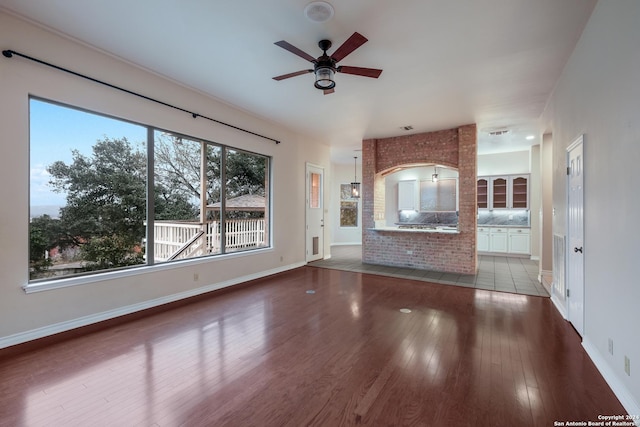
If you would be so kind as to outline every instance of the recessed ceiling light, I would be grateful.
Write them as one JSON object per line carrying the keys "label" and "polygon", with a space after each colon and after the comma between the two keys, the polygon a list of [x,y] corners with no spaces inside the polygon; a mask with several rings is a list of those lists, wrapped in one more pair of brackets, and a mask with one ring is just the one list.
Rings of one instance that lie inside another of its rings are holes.
{"label": "recessed ceiling light", "polygon": [[326,22],[332,18],[334,14],[334,9],[329,3],[321,1],[317,1],[309,3],[305,8],[304,14],[307,18],[313,22],[320,23]]}
{"label": "recessed ceiling light", "polygon": [[533,135],[528,135],[527,137],[526,135],[526,140],[531,140],[535,139],[535,136]]}

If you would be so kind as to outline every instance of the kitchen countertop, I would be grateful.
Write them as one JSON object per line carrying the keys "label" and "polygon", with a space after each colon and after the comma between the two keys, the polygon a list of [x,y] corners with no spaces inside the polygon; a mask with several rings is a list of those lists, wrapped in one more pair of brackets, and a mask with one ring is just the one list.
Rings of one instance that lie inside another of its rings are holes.
{"label": "kitchen countertop", "polygon": [[497,224],[483,225],[479,224],[478,223],[477,228],[532,228],[528,225],[495,225]]}
{"label": "kitchen countertop", "polygon": [[375,231],[390,231],[394,232],[423,233],[434,233],[455,234],[459,234],[459,230],[457,228],[449,227],[439,227],[423,229],[401,228],[394,226],[379,226],[374,228],[368,228],[368,230]]}

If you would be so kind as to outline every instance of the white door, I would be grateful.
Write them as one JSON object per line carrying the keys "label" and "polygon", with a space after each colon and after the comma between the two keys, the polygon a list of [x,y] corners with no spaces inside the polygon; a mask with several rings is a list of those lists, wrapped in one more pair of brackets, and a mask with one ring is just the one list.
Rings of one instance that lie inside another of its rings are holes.
{"label": "white door", "polygon": [[324,209],[323,194],[324,190],[323,175],[323,168],[316,166],[307,163],[306,168],[306,262],[322,259],[324,251],[323,245],[324,227]]}
{"label": "white door", "polygon": [[568,231],[567,280],[567,296],[568,318],[578,333],[583,337],[584,331],[584,249],[583,244],[584,222],[584,187],[583,137],[582,136],[567,148],[568,169],[568,183],[567,202],[568,216],[567,227]]}

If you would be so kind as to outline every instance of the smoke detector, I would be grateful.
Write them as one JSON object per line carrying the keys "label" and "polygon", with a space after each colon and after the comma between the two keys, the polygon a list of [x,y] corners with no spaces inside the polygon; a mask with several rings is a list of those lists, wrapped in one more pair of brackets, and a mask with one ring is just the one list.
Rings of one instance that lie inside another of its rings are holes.
{"label": "smoke detector", "polygon": [[318,23],[322,23],[328,21],[333,17],[334,13],[334,9],[329,3],[321,1],[310,2],[304,9],[304,14],[310,21]]}

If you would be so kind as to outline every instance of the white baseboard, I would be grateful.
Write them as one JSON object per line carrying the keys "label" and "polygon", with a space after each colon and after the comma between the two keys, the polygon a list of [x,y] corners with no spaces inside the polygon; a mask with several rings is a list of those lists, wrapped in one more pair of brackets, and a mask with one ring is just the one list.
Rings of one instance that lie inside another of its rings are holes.
{"label": "white baseboard", "polygon": [[306,265],[306,263],[301,262],[235,278],[222,282],[208,285],[187,291],[150,300],[135,304],[58,323],[15,334],[0,338],[0,349],[23,343],[96,323],[173,302],[232,286],[252,280],[293,269]]}
{"label": "white baseboard", "polygon": [[615,373],[595,346],[591,342],[588,338],[584,338],[582,344],[584,349],[595,365],[620,402],[626,410],[628,414],[640,414],[640,405],[635,399],[623,382],[619,380]]}
{"label": "white baseboard", "polygon": [[556,295],[552,292],[551,295],[551,300],[554,305],[563,318],[566,320],[568,319],[567,313],[565,308],[563,304],[558,299]]}
{"label": "white baseboard", "polygon": [[333,243],[329,246],[361,246],[363,242],[359,241],[357,242],[345,242]]}
{"label": "white baseboard", "polygon": [[540,257],[538,256],[532,256],[534,255],[530,256],[530,259],[534,261],[539,261],[540,259]]}

